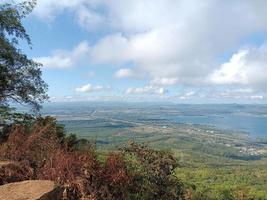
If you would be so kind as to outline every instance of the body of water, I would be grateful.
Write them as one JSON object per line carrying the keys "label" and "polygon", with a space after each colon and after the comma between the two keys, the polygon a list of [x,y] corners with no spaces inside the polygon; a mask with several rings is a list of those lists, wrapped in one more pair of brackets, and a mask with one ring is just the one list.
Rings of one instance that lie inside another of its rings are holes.
{"label": "body of water", "polygon": [[44,106],[43,114],[57,116],[64,116],[64,118],[72,120],[84,118],[93,114],[96,119],[115,119],[124,120],[130,122],[140,121],[144,122],[147,120],[154,121],[158,119],[163,119],[175,123],[180,123],[195,124],[215,126],[217,128],[240,132],[244,132],[249,133],[250,137],[256,138],[261,137],[267,137],[267,105],[249,105],[227,104],[207,104],[203,105],[177,104],[164,104],[142,103],[67,103],[63,104],[52,104]]}
{"label": "body of water", "polygon": [[237,131],[249,133],[250,137],[256,138],[259,137],[267,137],[267,117],[265,116],[252,116],[248,115],[228,114],[221,114],[219,115],[203,115],[199,116],[195,115],[194,116],[182,115],[168,117],[166,118],[170,120],[177,123],[187,123],[194,124],[209,125],[214,126],[217,128],[229,130],[233,131]]}

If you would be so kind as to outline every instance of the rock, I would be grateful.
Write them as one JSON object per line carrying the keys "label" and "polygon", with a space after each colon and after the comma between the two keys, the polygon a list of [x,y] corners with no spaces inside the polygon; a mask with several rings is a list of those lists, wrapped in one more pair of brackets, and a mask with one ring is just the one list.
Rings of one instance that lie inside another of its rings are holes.
{"label": "rock", "polygon": [[0,186],[0,199],[3,200],[61,200],[62,198],[63,188],[56,185],[53,181],[41,180],[30,180],[26,181],[11,183]]}

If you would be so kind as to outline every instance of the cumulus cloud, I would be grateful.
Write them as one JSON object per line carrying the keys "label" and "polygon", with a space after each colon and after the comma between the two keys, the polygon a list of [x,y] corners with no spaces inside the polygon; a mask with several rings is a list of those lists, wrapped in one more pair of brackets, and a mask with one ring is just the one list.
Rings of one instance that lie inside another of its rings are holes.
{"label": "cumulus cloud", "polygon": [[106,90],[110,90],[111,88],[110,86],[104,87],[106,86],[98,85],[94,86],[90,84],[86,84],[76,88],[75,91],[83,93],[97,92]]}
{"label": "cumulus cloud", "polygon": [[42,63],[44,68],[69,68],[74,66],[79,63],[84,56],[89,53],[89,47],[88,43],[84,41],[80,43],[70,51],[65,50],[61,49],[55,50],[53,51],[51,56],[38,57],[34,58],[33,59],[37,62]]}
{"label": "cumulus cloud", "polygon": [[127,89],[125,93],[125,94],[130,95],[136,95],[151,94],[155,94],[162,95],[168,92],[168,90],[167,90],[163,87],[157,87],[150,85],[146,85],[148,86],[140,87],[132,87]]}
{"label": "cumulus cloud", "polygon": [[65,55],[65,53],[57,51],[55,51],[52,56],[48,56],[36,58],[34,58],[35,61],[42,64],[44,68],[68,68],[72,66],[74,64],[72,59]]}
{"label": "cumulus cloud", "polygon": [[72,96],[53,96],[49,99],[53,102],[77,102],[94,101],[122,101],[124,97],[123,96],[115,95],[97,95],[89,94],[91,95],[84,94],[78,95],[76,94]]}
{"label": "cumulus cloud", "polygon": [[255,91],[254,89],[250,88],[242,87],[244,88],[239,88],[232,86],[228,86],[231,88],[225,88],[225,86],[221,87],[220,86],[218,87],[212,87],[206,90],[200,90],[194,94],[196,95],[194,96],[203,97],[207,99],[211,99],[228,100],[263,100],[266,95],[266,93],[265,92]]}
{"label": "cumulus cloud", "polygon": [[[148,91],[155,91],[160,88],[177,84],[199,87],[206,84],[211,85],[237,85],[237,87],[251,87],[255,92],[266,91],[267,78],[266,73],[267,53],[266,43],[259,47],[242,48],[246,43],[247,39],[258,33],[263,33],[267,31],[266,21],[267,15],[267,1],[240,0],[232,1],[208,0],[204,1],[194,0],[115,0],[111,1],[97,0],[59,0],[39,0],[34,14],[41,18],[48,19],[53,19],[60,13],[64,11],[71,11],[75,16],[80,26],[90,31],[104,29],[102,36],[90,46],[86,45],[85,51],[89,61],[95,64],[119,65],[122,69],[118,70],[114,76],[118,78],[134,78],[144,74],[147,79],[151,80],[149,85],[142,88],[129,88],[130,93],[138,93]],[[78,59],[73,55],[74,51],[54,51],[51,56],[37,58],[47,67],[53,67],[64,68],[74,66]],[[221,63],[222,56],[229,53],[229,50],[238,50],[229,61]],[[132,64],[131,70],[126,67],[128,63]]]}
{"label": "cumulus cloud", "polygon": [[77,17],[76,15],[79,25],[90,31],[93,29],[95,29],[100,24],[104,24],[106,19],[105,20],[105,16],[102,15],[91,9],[88,9],[84,6],[80,6],[77,13]]}
{"label": "cumulus cloud", "polygon": [[218,84],[225,84],[242,83],[244,84],[248,82],[247,78],[247,74],[245,73],[243,69],[245,64],[245,62],[244,58],[248,52],[246,51],[241,51],[233,55],[229,62],[222,64],[222,66],[211,75],[211,81]]}
{"label": "cumulus cloud", "polygon": [[254,95],[249,97],[253,100],[263,100],[265,98],[261,95]]}
{"label": "cumulus cloud", "polygon": [[53,20],[56,16],[62,12],[67,9],[70,10],[77,10],[79,6],[80,5],[86,2],[83,0],[75,0],[71,1],[67,0],[57,0],[59,1],[53,0],[38,0],[38,2],[36,7],[34,10],[34,14],[43,19],[47,20]]}
{"label": "cumulus cloud", "polygon": [[[177,82],[190,85],[198,84],[210,73],[215,69],[218,63],[218,57],[230,48],[235,48],[243,38],[247,37],[254,33],[261,32],[267,29],[264,18],[266,14],[262,8],[267,6],[267,4],[260,1],[237,1],[233,2],[211,1],[160,1],[121,1],[97,2],[107,9],[106,15],[108,15],[109,21],[106,21],[115,33],[105,36],[92,46],[91,59],[96,63],[123,64],[129,62],[134,62],[140,73],[145,73],[152,78],[164,77],[168,78],[179,77]],[[227,35],[224,34],[227,29]]]}
{"label": "cumulus cloud", "polygon": [[220,68],[212,73],[210,77],[211,81],[216,84],[231,84],[246,85],[251,87],[257,91],[267,91],[266,85],[267,83],[267,45],[264,44],[258,48],[254,47],[248,48],[244,50],[239,51],[233,55],[229,62],[222,64]]}
{"label": "cumulus cloud", "polygon": [[181,100],[186,100],[190,98],[194,95],[195,95],[195,91],[190,91],[179,97]]}
{"label": "cumulus cloud", "polygon": [[152,85],[165,86],[175,85],[178,81],[178,78],[156,78],[152,80],[151,83]]}
{"label": "cumulus cloud", "polygon": [[125,69],[121,69],[117,71],[114,75],[114,77],[119,78],[123,78],[134,77],[134,73],[132,69],[126,68]]}
{"label": "cumulus cloud", "polygon": [[[88,30],[94,30],[99,28],[101,24],[106,24],[107,17],[105,17],[104,13],[100,11],[102,9],[104,5],[102,0],[70,0],[38,0],[37,6],[36,7],[33,12],[34,15],[45,21],[52,22],[57,16],[65,11],[69,11],[73,13],[74,13],[76,20],[82,27],[87,29]],[[21,0],[17,0],[15,1],[19,1]]]}

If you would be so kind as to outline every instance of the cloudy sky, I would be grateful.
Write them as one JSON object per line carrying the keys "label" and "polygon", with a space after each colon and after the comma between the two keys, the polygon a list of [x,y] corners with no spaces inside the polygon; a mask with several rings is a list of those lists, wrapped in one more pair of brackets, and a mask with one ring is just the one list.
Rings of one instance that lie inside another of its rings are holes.
{"label": "cloudy sky", "polygon": [[267,93],[267,0],[261,0],[129,0],[39,0],[34,12],[23,22],[32,40],[33,46],[32,50],[23,44],[23,49],[30,57],[43,64],[43,77],[49,85],[49,93],[52,101],[75,101],[96,100],[125,101],[170,101],[180,103],[267,103]]}

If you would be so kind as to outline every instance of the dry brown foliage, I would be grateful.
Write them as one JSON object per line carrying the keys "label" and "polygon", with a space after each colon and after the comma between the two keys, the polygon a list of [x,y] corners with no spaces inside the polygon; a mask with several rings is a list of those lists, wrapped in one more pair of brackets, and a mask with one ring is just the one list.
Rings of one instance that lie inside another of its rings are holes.
{"label": "dry brown foliage", "polygon": [[21,181],[25,180],[29,180],[33,178],[34,178],[34,173],[32,167],[31,169],[27,162],[21,162],[17,163],[12,163],[1,167],[0,170],[0,185],[2,185],[8,183]]}
{"label": "dry brown foliage", "polygon": [[38,167],[42,166],[45,162],[52,154],[56,150],[62,148],[62,138],[58,135],[57,131],[56,122],[49,118],[39,118],[30,130],[26,129],[23,125],[14,125],[10,127],[9,135],[7,141],[0,146],[0,154],[1,158],[14,160],[15,161],[21,161],[25,160],[29,162],[32,167]]}
{"label": "dry brown foliage", "polygon": [[21,125],[15,125],[11,126],[8,137],[6,142],[0,145],[0,159],[10,159],[19,163],[16,165],[9,165],[0,170],[0,184],[30,179],[40,179],[53,180],[66,187],[69,199],[97,199],[101,200],[116,199],[124,199],[128,184],[131,177],[127,174],[126,167],[122,154],[110,154],[104,163],[100,163],[97,159],[93,148],[83,148],[87,150],[79,150],[69,145],[62,127],[58,125],[53,118],[48,117],[38,119],[31,129],[27,129]]}

